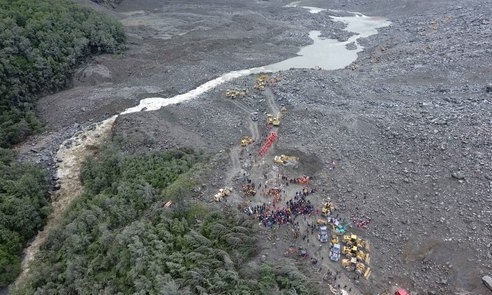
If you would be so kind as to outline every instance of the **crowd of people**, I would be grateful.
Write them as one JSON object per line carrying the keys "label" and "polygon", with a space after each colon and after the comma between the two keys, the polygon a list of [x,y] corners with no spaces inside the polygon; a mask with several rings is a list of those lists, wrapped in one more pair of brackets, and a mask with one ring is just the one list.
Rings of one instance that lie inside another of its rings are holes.
{"label": "crowd of people", "polygon": [[271,210],[270,206],[264,203],[261,205],[251,206],[245,209],[245,213],[249,215],[253,215],[266,227],[270,227],[276,224],[280,224],[280,225],[289,223],[292,224],[294,223],[296,217],[300,215],[308,215],[313,213],[314,207],[311,202],[302,195],[295,200],[290,200],[286,202],[286,207],[280,208],[273,207]]}

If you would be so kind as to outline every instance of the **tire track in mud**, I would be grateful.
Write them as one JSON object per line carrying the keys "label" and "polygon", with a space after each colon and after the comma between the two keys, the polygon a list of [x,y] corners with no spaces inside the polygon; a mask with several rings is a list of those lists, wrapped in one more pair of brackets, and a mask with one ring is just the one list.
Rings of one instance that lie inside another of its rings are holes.
{"label": "tire track in mud", "polygon": [[268,105],[272,111],[272,113],[274,116],[280,112],[280,110],[275,101],[275,96],[271,88],[269,87],[265,87],[264,90],[264,92]]}
{"label": "tire track in mud", "polygon": [[243,104],[233,99],[231,99],[231,102],[236,106],[247,113],[248,117],[247,119],[248,121],[248,127],[251,133],[251,135],[253,138],[253,139],[257,140],[260,138],[259,135],[259,131],[257,123],[251,120],[250,116],[254,111],[251,109],[250,109]]}
{"label": "tire track in mud", "polygon": [[225,182],[225,186],[229,187],[233,187],[233,178],[239,174],[242,168],[241,165],[240,156],[241,150],[241,146],[237,145],[232,148],[230,152],[231,166],[228,170],[229,170],[227,173],[227,177]]}

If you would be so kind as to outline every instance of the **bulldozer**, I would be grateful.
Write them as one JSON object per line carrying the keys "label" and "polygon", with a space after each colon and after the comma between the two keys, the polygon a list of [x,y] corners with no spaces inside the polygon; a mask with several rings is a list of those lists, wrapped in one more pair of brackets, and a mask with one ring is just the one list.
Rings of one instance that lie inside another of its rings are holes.
{"label": "bulldozer", "polygon": [[351,247],[343,246],[342,250],[342,254],[343,254],[348,258],[356,257],[358,250],[359,249],[355,246]]}
{"label": "bulldozer", "polygon": [[278,112],[276,117],[273,117],[272,120],[272,125],[276,127],[278,127],[280,124],[280,112]]}
{"label": "bulldozer", "polygon": [[285,165],[289,163],[297,163],[297,162],[299,158],[297,157],[291,156],[281,155],[279,156],[275,156],[274,158],[274,162],[277,164],[281,164]]}
{"label": "bulldozer", "polygon": [[342,267],[346,269],[348,271],[354,271],[356,268],[356,264],[357,262],[355,257],[353,258],[348,258],[342,259]]}
{"label": "bulldozer", "polygon": [[358,248],[363,249],[366,251],[370,251],[370,246],[369,241],[358,238],[357,235],[353,234],[348,234],[350,235],[345,235],[343,236],[343,240],[344,244],[349,247],[353,246],[357,246]]}
{"label": "bulldozer", "polygon": [[363,263],[357,261],[355,257],[351,257],[353,258],[342,259],[342,266],[348,271],[355,271],[357,275],[363,276],[363,278],[367,279],[371,276],[371,271],[370,267],[369,267]]}
{"label": "bulldozer", "polygon": [[350,235],[344,235],[343,238],[343,242],[349,247],[358,245],[357,244],[357,239],[358,241],[357,235],[353,234],[348,234]]}
{"label": "bulldozer", "polygon": [[250,136],[243,136],[240,141],[241,146],[244,147],[248,146],[249,145],[254,142],[254,139]]}
{"label": "bulldozer", "polygon": [[362,276],[367,280],[370,276],[372,271],[371,271],[370,267],[369,267],[363,263],[357,262],[355,266],[356,266],[355,269],[356,274]]}
{"label": "bulldozer", "polygon": [[219,202],[220,202],[226,197],[230,195],[231,189],[226,187],[227,188],[221,188],[217,194],[215,194],[214,199],[214,201]]}
{"label": "bulldozer", "polygon": [[367,264],[371,263],[370,262],[370,257],[368,253],[364,252],[361,250],[359,250],[356,254],[357,261],[360,262]]}
{"label": "bulldozer", "polygon": [[370,251],[370,245],[368,240],[364,240],[360,238],[358,238],[356,243],[359,248],[365,249],[365,251]]}
{"label": "bulldozer", "polygon": [[234,99],[240,97],[246,96],[248,94],[248,90],[246,89],[227,89],[225,93],[226,97]]}
{"label": "bulldozer", "polygon": [[332,203],[329,199],[325,199],[323,202],[321,211],[322,215],[326,217],[327,216],[331,215],[334,209],[334,207]]}

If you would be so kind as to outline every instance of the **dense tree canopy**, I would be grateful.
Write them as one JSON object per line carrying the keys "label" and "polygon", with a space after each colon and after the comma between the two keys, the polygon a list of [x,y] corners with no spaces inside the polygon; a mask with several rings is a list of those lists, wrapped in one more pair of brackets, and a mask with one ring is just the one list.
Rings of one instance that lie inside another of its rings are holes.
{"label": "dense tree canopy", "polygon": [[47,199],[47,175],[38,167],[16,163],[12,152],[6,149],[19,142],[41,126],[33,111],[34,100],[38,95],[67,87],[76,66],[85,59],[94,54],[118,51],[124,41],[124,34],[121,25],[89,9],[80,6],[68,0],[0,0],[0,287],[5,286],[19,274],[22,249],[44,224],[50,209]]}
{"label": "dense tree canopy", "polygon": [[33,112],[33,102],[35,97],[41,93],[59,90],[67,86],[70,82],[74,68],[84,59],[94,54],[116,52],[124,41],[124,33],[121,25],[114,21],[89,9],[76,4],[68,0],[0,0],[0,146],[7,147],[18,142],[23,139],[35,129],[39,127],[39,123]]}
{"label": "dense tree canopy", "polygon": [[11,152],[0,148],[0,287],[5,286],[16,277],[20,270],[20,265],[22,250],[29,239],[33,237],[42,226],[50,210],[46,194],[46,173],[39,169],[30,165],[22,165],[14,161]]}
{"label": "dense tree canopy", "polygon": [[[257,238],[253,222],[239,214],[232,208],[219,211],[206,205],[191,202],[189,197],[196,186],[193,179],[199,157],[189,151],[177,151],[136,156],[124,155],[113,148],[108,148],[97,157],[88,160],[82,174],[84,193],[73,205],[60,226],[52,231],[32,267],[27,282],[12,294],[167,294],[291,294],[294,289],[297,294],[310,294],[306,277],[301,273],[285,267],[275,267],[265,264],[253,272],[245,269],[245,265],[257,252]],[[169,208],[162,206],[170,198],[174,198],[174,205]],[[183,189],[178,191],[176,184]]]}

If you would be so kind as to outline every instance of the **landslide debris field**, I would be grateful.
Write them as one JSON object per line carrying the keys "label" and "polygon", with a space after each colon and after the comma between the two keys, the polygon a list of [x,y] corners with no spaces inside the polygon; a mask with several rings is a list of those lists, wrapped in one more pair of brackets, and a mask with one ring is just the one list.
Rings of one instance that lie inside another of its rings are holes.
{"label": "landslide debris field", "polygon": [[[344,271],[339,263],[328,261],[329,243],[320,246],[315,234],[308,234],[309,243],[303,239],[306,223],[313,223],[318,217],[299,218],[301,234],[296,240],[287,224],[275,230],[258,225],[265,237],[261,255],[273,261],[298,258],[283,256],[290,244],[305,248],[319,263],[313,267],[309,260],[299,262],[321,284],[346,285],[356,294],[379,294],[398,284],[417,294],[488,294],[480,280],[481,276],[492,273],[492,26],[490,19],[492,6],[479,1],[341,1],[337,3],[314,1],[298,4],[336,10],[312,14],[306,9],[284,7],[288,1],[196,1],[192,3],[127,0],[107,12],[121,19],[130,38],[129,50],[118,56],[101,56],[75,76],[74,88],[40,99],[37,108],[48,127],[47,133],[34,138],[21,149],[21,156],[44,164],[54,171],[53,155],[61,142],[78,130],[138,104],[139,99],[155,96],[167,97],[186,92],[226,72],[269,64],[295,55],[299,47],[309,43],[309,31],[318,30],[330,38],[347,39],[343,24],[334,22],[327,16],[352,11],[386,18],[393,23],[370,38],[358,41],[366,47],[355,62],[344,69],[329,71],[313,69],[293,70],[271,74],[277,81],[262,90],[254,90],[256,75],[239,78],[224,84],[190,101],[151,112],[142,112],[118,117],[113,128],[113,136],[123,140],[129,153],[189,146],[210,156],[215,171],[201,189],[201,199],[209,203],[220,188],[233,187],[232,194],[216,206],[242,206],[269,203],[259,192],[254,198],[244,198],[241,187],[249,177],[255,184],[275,184],[286,191],[285,204],[301,186],[283,184],[279,176],[291,178],[307,175],[313,177],[308,186],[317,190],[307,198],[320,210],[322,200],[328,196],[337,207],[336,214],[349,221],[355,218],[370,220],[366,229],[356,228],[350,230],[371,242],[371,274],[368,280],[354,280],[355,274]],[[272,156],[281,154],[299,157],[298,166],[275,166]],[[257,154],[270,131],[276,131],[278,139],[263,158]],[[275,114],[282,107],[280,127],[271,129],[266,126],[267,113]],[[249,89],[245,96],[232,99],[225,96],[226,89]],[[253,144],[241,148],[239,141],[244,134],[256,137]],[[251,121],[251,111],[259,112],[259,121]]]}

